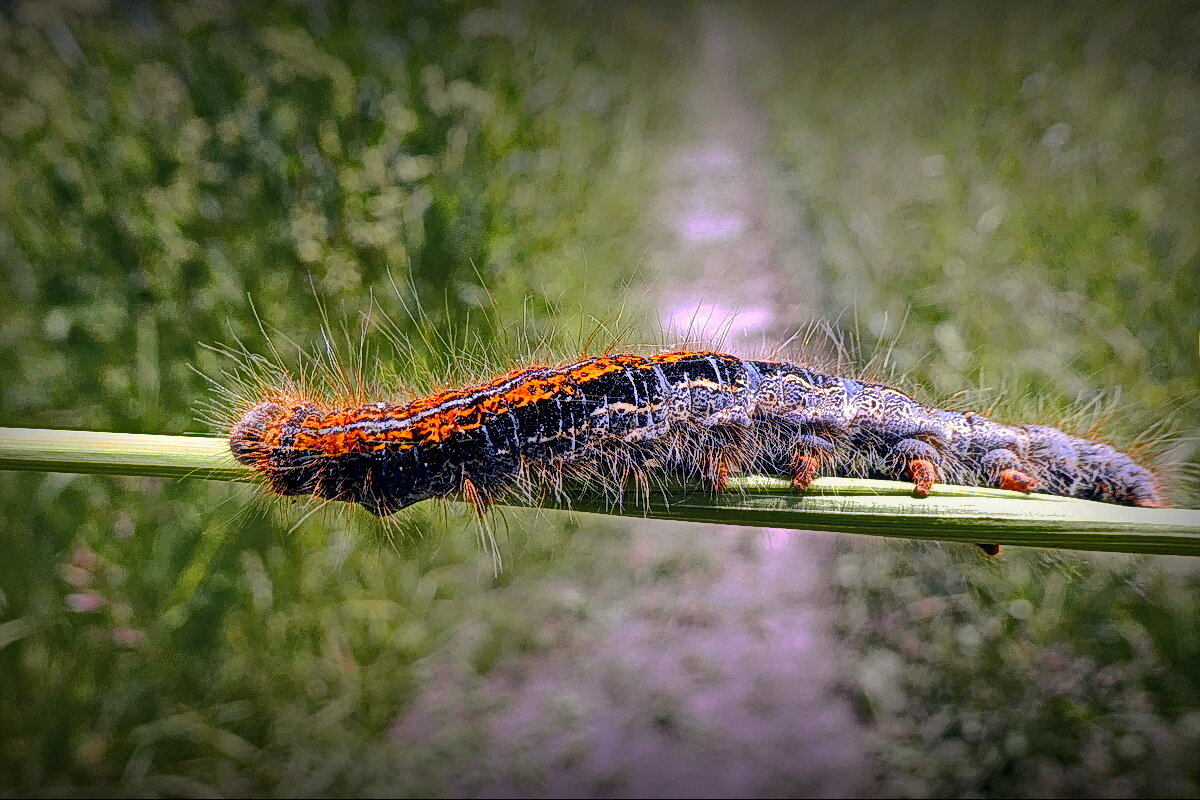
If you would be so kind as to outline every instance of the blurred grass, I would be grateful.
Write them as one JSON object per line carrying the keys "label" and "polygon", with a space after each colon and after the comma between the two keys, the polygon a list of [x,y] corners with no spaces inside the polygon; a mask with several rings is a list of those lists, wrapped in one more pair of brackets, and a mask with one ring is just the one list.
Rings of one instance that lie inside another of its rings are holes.
{"label": "blurred grass", "polygon": [[[514,340],[569,352],[592,327],[588,309],[618,310],[642,247],[639,203],[647,172],[640,146],[652,97],[633,80],[654,33],[639,13],[580,5],[479,7],[468,2],[235,4],[193,3],[17,3],[0,11],[0,370],[0,424],[146,432],[194,431],[209,391],[192,368],[215,378],[227,364],[201,345],[240,340],[250,352],[268,352],[263,327],[311,347],[326,311],[335,326],[379,307],[394,329],[369,335],[368,347],[395,365],[398,380],[426,380],[450,359],[468,365]],[[450,726],[444,736],[462,738],[458,760],[396,746],[388,732],[419,680],[416,664],[469,626],[485,635],[467,651],[482,673],[502,654],[535,646],[540,606],[524,597],[504,602],[499,586],[548,561],[566,565],[563,522],[515,517],[503,575],[497,580],[466,519],[438,513],[412,515],[405,539],[392,543],[354,535],[364,524],[333,514],[288,532],[300,514],[281,519],[246,506],[248,489],[149,479],[0,474],[0,592],[0,788],[27,793],[89,786],[149,794],[259,793],[276,794],[446,793],[477,735],[469,726]]]}
{"label": "blurred grass", "polygon": [[845,9],[815,8],[780,28],[805,31],[807,46],[778,61],[794,84],[772,97],[781,165],[808,196],[837,306],[852,310],[868,338],[900,335],[892,352],[898,369],[943,397],[972,384],[991,388],[1005,382],[1062,408],[1099,388],[1118,387],[1157,413],[1177,411],[1194,432],[1200,409],[1192,400],[1200,387],[1200,285],[1194,279],[1200,267],[1199,143],[1193,134],[1200,111],[1194,36],[1197,18],[1168,3],[1063,6],[1051,15],[1028,5],[988,8],[980,4],[938,4],[920,11],[883,3],[854,3]]}
{"label": "blurred grass", "polygon": [[[576,4],[479,9],[468,3],[349,4],[15,3],[0,13],[0,424],[153,432],[193,431],[208,391],[189,365],[216,376],[224,363],[199,344],[241,339],[253,353],[268,347],[258,322],[311,346],[326,310],[335,322],[381,305],[411,349],[374,334],[369,345],[382,357],[401,356],[396,379],[424,381],[447,366],[439,333],[463,344],[466,365],[522,339],[571,352],[594,326],[586,312],[624,307],[637,337],[641,258],[653,236],[644,197],[655,188],[645,132],[669,118],[675,65],[687,62],[690,15]],[[248,502],[245,487],[87,476],[0,474],[0,789],[27,794],[97,787],[148,794],[455,794],[487,781],[489,734],[474,705],[447,700],[434,720],[400,720],[421,687],[487,700],[485,681],[500,665],[537,653],[668,576],[715,571],[702,545],[684,540],[616,563],[628,535],[619,523],[513,511],[499,531],[506,564],[498,578],[473,538],[473,521],[445,511],[416,511],[395,543],[364,537],[361,517],[280,515]],[[835,302],[856,311],[867,338],[900,334],[892,357],[914,384],[938,395],[1003,383],[1042,399],[1051,415],[1099,387],[1118,386],[1147,417],[1172,413],[1185,433],[1197,430],[1197,235],[1197,19],[1168,4],[1016,6],[1005,12],[947,3],[917,13],[892,2],[788,9],[745,7],[744,80],[770,119],[779,174],[808,207]],[[1189,561],[1037,556],[1014,549],[987,563],[956,549],[856,539],[836,560],[841,632],[858,658],[845,687],[876,731],[879,793],[911,795],[1193,795],[1200,791],[1200,581]]]}
{"label": "blurred grass", "polygon": [[[831,290],[867,339],[895,340],[892,356],[900,373],[933,396],[949,396],[970,385],[1008,388],[1002,407],[1014,418],[1053,420],[1100,389],[1120,386],[1122,406],[1100,416],[1101,430],[1126,443],[1165,416],[1186,440],[1173,456],[1193,463],[1200,420],[1200,280],[1200,15],[1177,4],[905,4],[870,2],[756,10],[755,44],[773,43],[773,56],[746,63],[746,73],[773,122],[775,158],[798,194],[807,198]],[[845,685],[876,729],[879,779],[887,794],[921,796],[1195,796],[1200,784],[1200,575],[1192,562],[1105,557],[1060,559],[1017,550],[990,564],[960,564],[939,547],[856,543],[839,556],[835,580],[842,601],[840,627],[862,660]]]}

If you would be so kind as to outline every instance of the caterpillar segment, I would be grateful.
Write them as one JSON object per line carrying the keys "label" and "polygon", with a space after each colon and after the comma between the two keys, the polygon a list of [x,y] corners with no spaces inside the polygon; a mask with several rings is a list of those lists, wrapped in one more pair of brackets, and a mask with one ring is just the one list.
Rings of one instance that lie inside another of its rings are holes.
{"label": "caterpillar segment", "polygon": [[1165,506],[1153,474],[1129,456],[1102,442],[1075,437],[1047,425],[1004,425],[978,414],[954,412],[925,405],[890,386],[821,373],[790,362],[746,359],[708,351],[678,351],[655,355],[617,354],[588,358],[558,367],[521,368],[488,382],[423,397],[406,404],[374,403],[350,407],[326,407],[306,400],[266,399],[250,408],[230,432],[230,452],[262,475],[269,490],[282,495],[307,495],[359,504],[375,515],[386,516],[427,498],[464,496],[480,514],[505,492],[554,493],[572,478],[599,480],[604,487],[647,485],[648,475],[662,473],[698,480],[717,492],[725,489],[730,473],[750,471],[787,475],[799,491],[821,476],[911,480],[915,496],[927,496],[935,483],[996,487],[1149,507]]}

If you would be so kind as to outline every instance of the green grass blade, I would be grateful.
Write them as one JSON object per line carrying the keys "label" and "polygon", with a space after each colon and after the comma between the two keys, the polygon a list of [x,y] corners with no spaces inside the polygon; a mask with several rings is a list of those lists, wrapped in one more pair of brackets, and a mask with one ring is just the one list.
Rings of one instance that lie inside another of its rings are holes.
{"label": "green grass blade", "polygon": [[794,491],[787,480],[760,476],[731,479],[729,492],[718,496],[696,491],[651,496],[648,503],[628,495],[621,504],[594,498],[570,504],[574,509],[685,521],[855,533],[915,539],[1141,553],[1200,555],[1200,511],[1185,509],[1146,509],[1043,495],[1027,495],[995,489],[937,485],[928,498],[915,498],[910,484],[887,481],[828,478],[817,479],[804,494]]}
{"label": "green grass blade", "polygon": [[225,480],[247,480],[250,476],[246,468],[235,461],[229,451],[227,440],[221,438],[16,428],[0,428],[0,469],[10,470],[105,474],[134,476],[189,477]]}
{"label": "green grass blade", "polygon": [[[616,499],[585,494],[545,505],[579,511],[708,523],[846,532],[917,539],[1127,552],[1200,556],[1200,511],[1185,509],[1145,509],[1044,495],[1027,495],[998,489],[937,485],[929,498],[914,498],[909,483],[836,478],[820,478],[804,493],[795,492],[785,479],[753,475],[731,478],[730,491],[718,496],[681,486],[643,496],[628,493]],[[229,455],[227,439],[217,438],[0,428],[0,469],[236,480],[250,480],[253,475]]]}

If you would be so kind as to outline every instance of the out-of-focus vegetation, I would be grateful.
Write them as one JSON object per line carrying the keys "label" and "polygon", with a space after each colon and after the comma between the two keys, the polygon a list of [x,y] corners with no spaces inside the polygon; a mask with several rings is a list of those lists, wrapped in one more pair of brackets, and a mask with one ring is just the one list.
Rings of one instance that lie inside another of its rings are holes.
{"label": "out-of-focus vegetation", "polygon": [[[754,29],[760,46],[770,29],[782,58],[759,60],[778,72],[748,71],[769,111],[779,166],[808,200],[833,295],[853,311],[868,337],[896,338],[892,355],[900,374],[937,397],[969,386],[1006,386],[1012,416],[1051,420],[1099,389],[1121,387],[1128,410],[1108,417],[1111,435],[1132,437],[1145,422],[1172,415],[1176,432],[1194,437],[1200,426],[1200,353],[1200,137],[1200,15],[1172,3],[1032,6],[866,3],[798,7]],[[1008,551],[993,564],[958,564],[941,548],[856,544],[839,557],[835,578],[842,597],[841,627],[862,658],[847,684],[878,729],[879,768],[889,792],[909,795],[1194,796],[1200,785],[1200,577],[1194,563],[1101,557],[1051,559],[1036,552]]]}
{"label": "out-of-focus vegetation", "polygon": [[[323,306],[335,328],[376,305],[390,316],[406,362],[394,367],[402,379],[454,360],[470,362],[518,329],[527,340],[570,353],[594,308],[610,323],[641,252],[642,138],[648,96],[633,79],[650,29],[637,13],[571,4],[549,9],[519,4],[490,9],[466,2],[242,3],[18,3],[0,12],[0,424],[170,433],[201,429],[197,408],[212,395],[196,371],[215,377],[226,364],[200,345],[241,340],[251,352],[269,352],[260,325],[309,346],[317,344]],[[75,785],[167,794],[267,792],[285,794],[450,791],[448,775],[469,786],[470,741],[457,746],[458,760],[394,742],[388,732],[419,678],[420,660],[449,640],[464,643],[467,674],[485,673],[500,656],[535,647],[554,598],[499,600],[525,569],[563,556],[561,522],[515,515],[499,580],[466,519],[418,516],[408,525],[421,542],[375,543],[337,514],[288,532],[293,521],[246,510],[248,490],[195,482],[3,474],[0,509],[0,786],[28,790]],[[379,333],[369,343],[383,356],[397,350]],[[448,352],[467,330],[475,353]],[[466,724],[448,727],[445,737],[482,735]]]}
{"label": "out-of-focus vegetation", "polygon": [[[446,369],[448,347],[433,332],[503,352],[516,325],[530,341],[570,353],[597,317],[638,298],[656,178],[644,137],[691,54],[690,12],[582,5],[477,7],[466,3],[15,3],[0,14],[0,424],[160,432],[196,431],[199,405],[223,361],[199,345],[238,340],[265,353],[261,324],[311,346],[326,307],[335,326],[378,301],[406,345],[370,337],[403,380]],[[485,718],[500,702],[489,679],[658,588],[720,571],[700,534],[634,553],[619,523],[512,512],[497,530],[506,565],[497,578],[469,520],[447,512],[412,513],[405,538],[385,544],[363,535],[362,515],[278,516],[247,507],[246,487],[143,479],[0,474],[0,788],[27,793],[98,786],[146,794],[455,794],[486,785],[499,765],[537,785],[538,760],[498,765]],[[954,3],[918,12],[889,4],[738,7],[742,80],[764,111],[782,184],[807,207],[833,295],[871,335],[890,336],[908,314],[892,357],[913,384],[941,397],[977,383],[1037,396],[1051,415],[1098,387],[1121,386],[1136,409],[1176,412],[1180,430],[1196,430],[1197,351],[1199,18],[1165,5],[980,10]],[[836,559],[840,630],[857,658],[845,686],[877,734],[878,792],[911,795],[1193,795],[1200,791],[1200,583],[1191,562],[1009,552],[991,562],[954,548],[855,539]],[[567,698],[531,727],[550,740],[567,737],[582,711]],[[659,729],[679,716],[671,697],[638,708]],[[406,716],[415,694],[434,686],[432,718]],[[638,698],[635,675],[615,695]]]}

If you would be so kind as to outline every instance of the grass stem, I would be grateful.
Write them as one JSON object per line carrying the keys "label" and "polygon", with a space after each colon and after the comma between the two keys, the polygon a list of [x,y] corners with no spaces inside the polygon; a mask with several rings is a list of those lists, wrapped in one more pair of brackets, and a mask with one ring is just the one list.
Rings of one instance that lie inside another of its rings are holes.
{"label": "grass stem", "polygon": [[[911,485],[900,482],[821,477],[804,493],[796,492],[785,479],[750,474],[731,478],[729,491],[718,496],[685,486],[674,486],[646,497],[630,493],[614,498],[583,493],[544,505],[578,511],[721,524],[845,532],[905,538],[1059,548],[1200,556],[1200,511],[1187,509],[1145,509],[1037,494],[1030,495],[989,488],[937,485],[928,498],[914,498]],[[0,469],[12,470],[240,480],[253,480],[252,472],[233,459],[223,438],[10,428],[0,428]]]}

